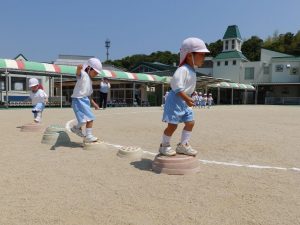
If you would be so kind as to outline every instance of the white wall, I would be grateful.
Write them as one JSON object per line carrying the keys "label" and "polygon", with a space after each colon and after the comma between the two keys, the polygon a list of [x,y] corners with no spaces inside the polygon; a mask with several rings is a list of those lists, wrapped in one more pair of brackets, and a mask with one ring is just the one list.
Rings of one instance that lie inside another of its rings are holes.
{"label": "white wall", "polygon": [[[219,61],[221,63],[220,66],[217,66],[217,62],[215,61],[214,60],[213,69],[213,77],[216,78],[230,79],[231,80],[234,82],[239,82],[240,78],[240,60],[234,59],[228,59],[226,60],[216,60]],[[233,65],[233,60],[236,60],[236,65]],[[225,61],[228,61],[228,66],[225,66]]]}
{"label": "white wall", "polygon": [[[300,81],[300,62],[294,61],[296,62],[286,60],[274,59],[272,63],[272,77],[271,82],[278,83],[299,83]],[[297,74],[293,75],[291,73],[291,69],[293,68],[297,68],[298,70]],[[279,64],[280,65],[284,68],[283,69],[281,72],[277,72],[276,69],[276,68]]]}

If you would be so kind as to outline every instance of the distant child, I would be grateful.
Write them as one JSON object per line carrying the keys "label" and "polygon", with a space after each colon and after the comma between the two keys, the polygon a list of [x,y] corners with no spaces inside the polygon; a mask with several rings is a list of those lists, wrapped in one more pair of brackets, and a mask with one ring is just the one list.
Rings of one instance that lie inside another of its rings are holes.
{"label": "distant child", "polygon": [[40,123],[42,119],[42,113],[45,107],[46,102],[48,101],[48,97],[44,90],[42,86],[36,78],[30,78],[29,81],[29,87],[31,90],[29,98],[31,99],[33,108],[32,107],[32,112],[34,116],[34,122],[36,123]]}
{"label": "distant child", "polygon": [[[91,102],[95,109],[99,109],[98,104],[90,97],[93,93],[92,82],[92,78],[96,77],[102,69],[102,65],[99,59],[95,58],[90,58],[85,65],[77,65],[76,77],[77,75],[77,81],[73,91],[72,98],[72,107],[77,119],[78,124],[72,127],[71,131],[81,137],[85,137],[85,142],[94,142],[98,140],[98,137],[93,136],[92,132],[93,122],[95,118],[90,106]],[[86,124],[86,133],[85,136],[82,132],[82,126]]]}
{"label": "distant child", "polygon": [[202,92],[199,92],[198,95],[198,100],[197,105],[199,108],[203,106],[201,106],[203,99]]}
{"label": "distant child", "polygon": [[209,95],[207,99],[207,107],[210,108],[213,103],[213,100],[212,93],[209,93]]}
{"label": "distant child", "polygon": [[202,99],[201,107],[202,109],[202,107],[205,108],[207,104],[207,99],[208,101],[207,96],[207,95],[205,92]]}
{"label": "distant child", "polygon": [[[180,62],[179,67],[174,74],[170,83],[171,89],[166,100],[162,121],[168,123],[167,127],[164,131],[159,149],[159,151],[162,155],[171,156],[175,155],[177,153],[195,156],[198,152],[190,146],[189,142],[194,124],[194,115],[191,107],[194,106],[194,101],[190,96],[194,91],[196,84],[196,75],[195,68],[204,64],[205,53],[209,52],[205,44],[201,39],[195,38],[188,38],[183,41],[180,51]],[[170,145],[170,140],[179,123],[185,123],[181,136],[181,141],[177,146],[175,152]]]}
{"label": "distant child", "polygon": [[193,105],[194,108],[197,107],[198,97],[198,93],[195,91],[194,91],[191,96],[193,101],[194,101],[194,107]]}

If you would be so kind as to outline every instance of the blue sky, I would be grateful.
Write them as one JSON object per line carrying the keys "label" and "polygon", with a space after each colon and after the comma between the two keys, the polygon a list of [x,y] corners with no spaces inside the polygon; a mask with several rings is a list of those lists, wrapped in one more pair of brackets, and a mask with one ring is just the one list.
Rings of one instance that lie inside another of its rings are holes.
{"label": "blue sky", "polygon": [[24,54],[30,61],[50,62],[56,59],[59,54],[94,55],[104,61],[106,57],[105,41],[108,37],[111,41],[110,56],[113,60],[136,54],[149,54],[156,51],[165,51],[178,52],[183,39],[192,36],[201,38],[208,44],[222,38],[228,25],[238,25],[242,38],[247,39],[254,35],[264,39],[276,32],[281,33],[291,32],[295,34],[300,28],[300,0],[211,0],[207,1],[201,0],[109,0],[105,1],[99,0],[69,1],[65,0],[15,0],[13,1],[1,1],[1,7],[0,58],[13,58],[20,53]]}

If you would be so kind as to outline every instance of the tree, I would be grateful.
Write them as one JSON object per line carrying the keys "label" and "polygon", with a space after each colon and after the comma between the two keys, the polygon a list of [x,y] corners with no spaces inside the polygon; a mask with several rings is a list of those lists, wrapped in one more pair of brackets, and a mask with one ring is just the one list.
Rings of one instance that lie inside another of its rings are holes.
{"label": "tree", "polygon": [[208,47],[208,48],[210,52],[210,56],[214,57],[221,53],[223,49],[223,44],[222,40],[218,39],[220,40],[218,40],[215,42],[209,44]]}
{"label": "tree", "polygon": [[251,61],[259,61],[260,59],[260,55],[261,49],[263,42],[263,40],[256,36],[252,36],[251,38],[243,42],[242,49],[241,49],[244,55]]}

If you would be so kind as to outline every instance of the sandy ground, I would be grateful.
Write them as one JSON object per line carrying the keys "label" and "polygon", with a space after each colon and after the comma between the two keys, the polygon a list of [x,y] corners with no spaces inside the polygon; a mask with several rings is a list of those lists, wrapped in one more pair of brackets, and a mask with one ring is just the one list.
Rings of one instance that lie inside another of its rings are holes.
{"label": "sandy ground", "polygon": [[[199,151],[200,172],[190,175],[173,175],[157,174],[151,171],[151,164],[153,157],[148,156],[141,160],[134,161],[116,156],[118,149],[113,147],[105,149],[82,150],[80,138],[69,133],[72,142],[65,146],[56,146],[54,151],[49,145],[41,144],[43,133],[20,132],[19,126],[31,122],[32,118],[30,109],[0,110],[1,121],[0,160],[0,225],[34,225],[39,224],[66,225],[123,224],[197,224],[214,225],[218,224],[243,225],[265,224],[292,225],[300,224],[300,169],[300,138],[300,107],[286,106],[219,106],[209,109],[195,109],[196,124],[191,141],[192,146]],[[162,109],[150,107],[148,108],[117,108],[95,111],[96,119],[94,126],[94,134],[108,143],[125,146],[139,146],[145,151],[156,153],[165,124],[161,122]],[[64,124],[75,117],[71,109],[51,109],[47,108],[44,113],[44,127],[54,124]],[[181,125],[172,139],[172,145],[176,144],[180,136]],[[256,168],[252,165],[271,167],[269,168]]]}

